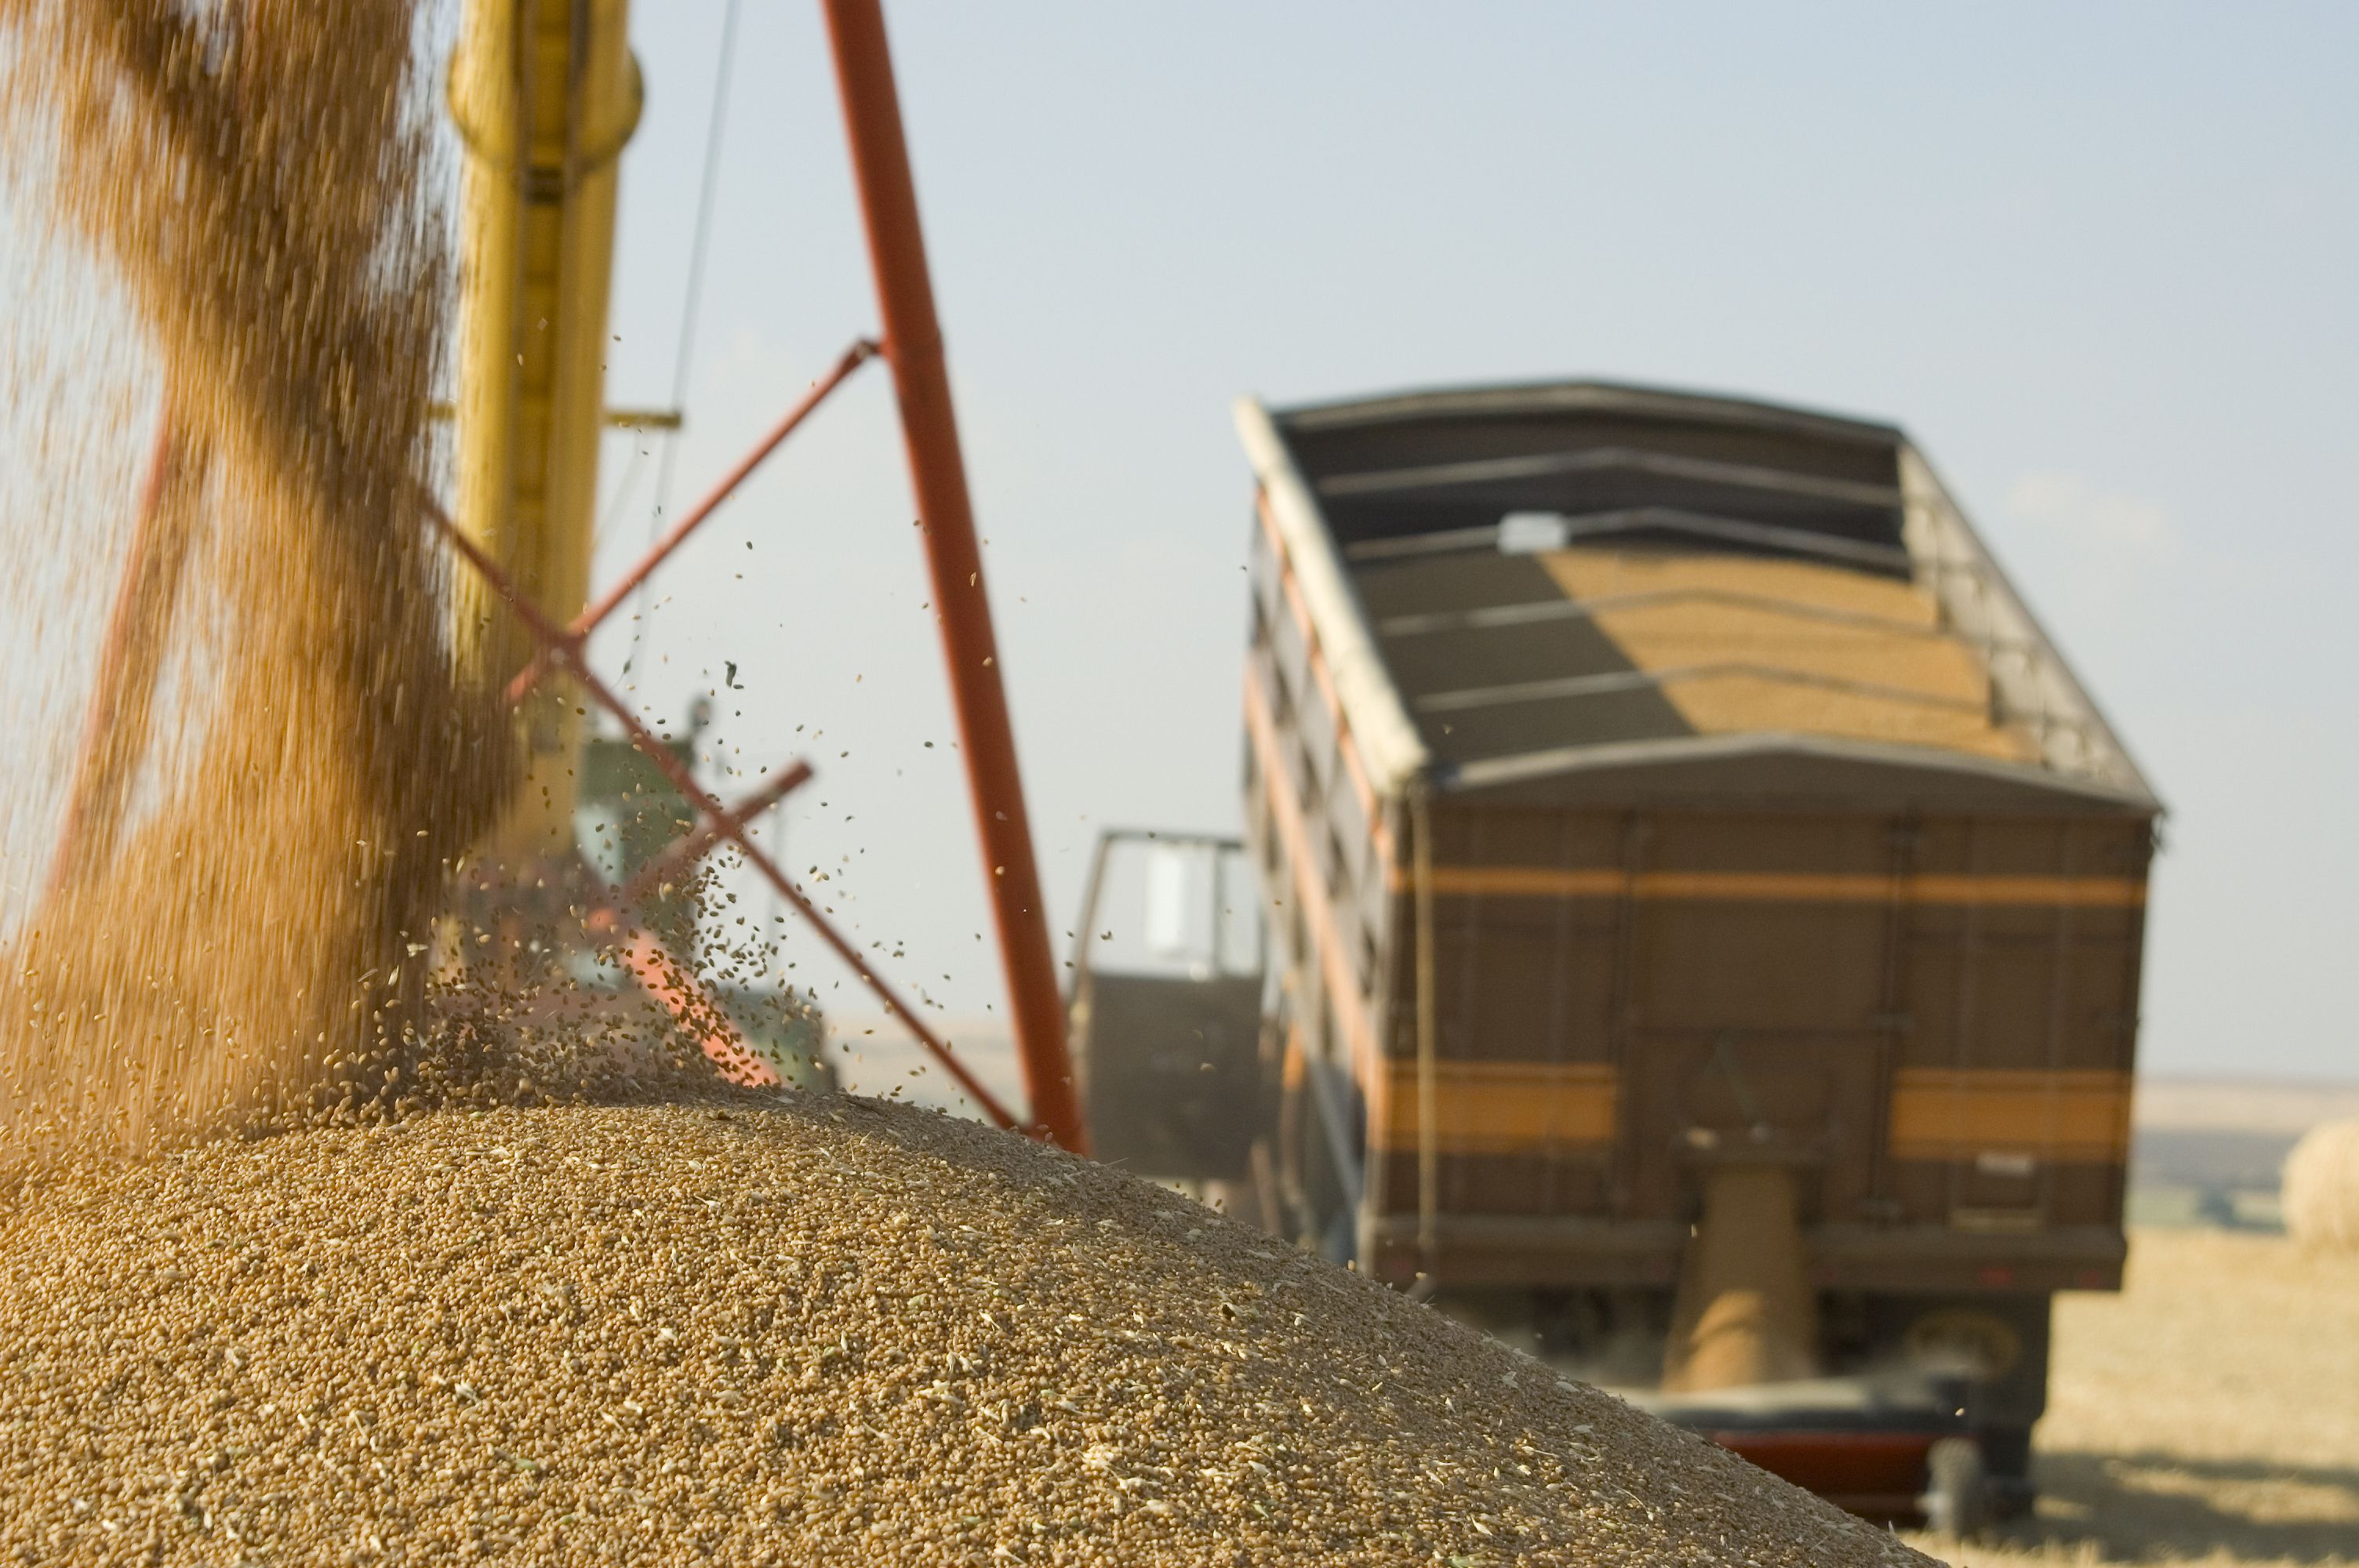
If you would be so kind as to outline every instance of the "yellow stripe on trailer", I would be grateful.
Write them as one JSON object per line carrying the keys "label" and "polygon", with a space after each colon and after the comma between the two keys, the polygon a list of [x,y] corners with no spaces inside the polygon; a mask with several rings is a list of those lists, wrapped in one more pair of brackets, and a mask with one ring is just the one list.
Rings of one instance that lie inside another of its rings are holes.
{"label": "yellow stripe on trailer", "polygon": [[1895,878],[1875,874],[1728,871],[1625,871],[1617,869],[1447,865],[1433,868],[1433,891],[1439,895],[1562,898],[1634,898],[1651,901],[1868,903],[1900,903],[1951,906],[2136,908],[2147,902],[2144,880],[2120,877],[1989,874],[1924,874]]}
{"label": "yellow stripe on trailer", "polygon": [[[1509,1154],[1554,1151],[1599,1153],[1614,1141],[1618,1099],[1615,1070],[1608,1065],[1445,1059],[1436,1064],[1436,1147],[1443,1155]],[[1386,1150],[1413,1152],[1419,1148],[1417,1064],[1412,1060],[1389,1061],[1382,1092],[1371,1108],[1372,1131]]]}
{"label": "yellow stripe on trailer", "polygon": [[2095,1071],[1903,1069],[1895,1076],[1889,1123],[1890,1152],[1896,1159],[1944,1161],[1971,1158],[1984,1152],[2024,1153],[2060,1162],[2120,1162],[2128,1157],[2131,1081],[2126,1072]]}
{"label": "yellow stripe on trailer", "polygon": [[[1990,1152],[2018,1152],[2066,1162],[2118,1162],[2127,1157],[2131,1078],[2124,1072],[2096,1071],[1904,1069],[1896,1076],[1890,1103],[1889,1151],[1897,1159],[1951,1161]],[[1620,1104],[1616,1070],[1605,1064],[1444,1059],[1436,1065],[1436,1141],[1441,1153],[1506,1155],[1598,1151],[1614,1143]],[[1386,1150],[1414,1152],[1419,1146],[1416,1063],[1395,1058],[1371,1088],[1371,1131]]]}

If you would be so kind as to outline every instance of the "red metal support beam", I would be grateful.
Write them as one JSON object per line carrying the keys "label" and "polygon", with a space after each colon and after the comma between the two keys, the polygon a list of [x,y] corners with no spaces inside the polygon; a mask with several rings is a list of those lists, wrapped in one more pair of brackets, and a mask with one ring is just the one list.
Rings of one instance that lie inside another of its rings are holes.
{"label": "red metal support beam", "polygon": [[161,636],[171,617],[188,553],[187,533],[163,515],[168,492],[187,459],[169,397],[158,415],[157,431],[141,483],[133,533],[102,643],[99,663],[85,716],[66,807],[47,881],[48,896],[56,897],[88,860],[104,855],[113,843],[147,730],[147,703],[161,661]]}
{"label": "red metal support beam", "polygon": [[879,303],[886,358],[892,367],[909,465],[1008,994],[1015,1040],[1035,1121],[1062,1148],[1088,1152],[1066,1046],[1065,1022],[990,612],[884,22],[878,0],[822,0]]}
{"label": "red metal support beam", "polygon": [[589,667],[580,644],[534,606],[430,495],[419,496],[426,515],[447,543],[470,563],[526,627],[558,667],[579,683],[585,693],[618,721],[640,752],[653,762],[708,824],[716,826],[766,881],[806,919],[821,938],[935,1058],[977,1105],[1002,1128],[1048,1133],[1048,1128],[1027,1128],[966,1069],[945,1044],[872,968],[857,949],[753,841],[745,825],[696,780],[690,770]]}

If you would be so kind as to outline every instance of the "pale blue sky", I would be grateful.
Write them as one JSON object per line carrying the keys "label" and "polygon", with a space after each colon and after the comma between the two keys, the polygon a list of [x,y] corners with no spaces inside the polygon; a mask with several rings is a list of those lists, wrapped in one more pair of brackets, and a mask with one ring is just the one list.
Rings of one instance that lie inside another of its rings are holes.
{"label": "pale blue sky", "polygon": [[[2144,1060],[2161,1070],[2359,1078],[2346,974],[2359,941],[2359,745],[2353,734],[2359,346],[2359,10],[2349,6],[975,5],[901,1],[889,15],[1046,875],[1062,930],[1096,824],[1234,825],[1248,479],[1227,425],[1234,395],[1297,400],[1419,384],[1593,374],[1749,394],[1898,420],[1929,449],[2173,807],[2153,902]],[[742,666],[729,739],[766,762],[799,746],[822,771],[788,823],[796,869],[823,863],[866,937],[908,944],[898,970],[962,1013],[995,999],[975,864],[882,376],[828,412],[666,579],[643,695],[676,710],[699,670]],[[814,8],[746,0],[678,502],[698,490],[873,316]],[[613,399],[666,397],[720,0],[642,0],[636,26],[650,103],[625,170]]]}

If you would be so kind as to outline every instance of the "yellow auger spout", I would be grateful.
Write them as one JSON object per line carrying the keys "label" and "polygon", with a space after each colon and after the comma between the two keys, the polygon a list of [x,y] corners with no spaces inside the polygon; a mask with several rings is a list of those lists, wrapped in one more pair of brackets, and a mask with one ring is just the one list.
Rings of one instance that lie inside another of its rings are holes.
{"label": "yellow auger spout", "polygon": [[[601,427],[619,156],[640,117],[642,83],[627,45],[627,0],[470,0],[449,80],[449,106],[466,150],[463,192],[463,286],[458,399],[458,523],[551,619],[563,623],[581,611],[588,592]],[[490,859],[519,869],[571,845],[580,724],[571,695],[551,679],[528,701],[522,719],[528,762],[521,787],[485,847]],[[508,681],[534,653],[527,634],[484,584],[461,575],[453,637],[462,672],[488,687]]]}

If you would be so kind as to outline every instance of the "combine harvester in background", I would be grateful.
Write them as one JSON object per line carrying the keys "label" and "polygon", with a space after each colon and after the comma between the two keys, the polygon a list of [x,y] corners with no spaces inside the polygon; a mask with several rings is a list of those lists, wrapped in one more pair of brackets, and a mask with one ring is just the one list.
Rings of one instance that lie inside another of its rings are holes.
{"label": "combine harvester in background", "polygon": [[2029,1433],[2045,1403],[2051,1293],[2116,1288],[2147,871],[2159,804],[1917,449],[1896,428],[1762,404],[1608,384],[1483,387],[1237,416],[1258,484],[1245,708],[1249,844],[1123,833],[1101,842],[1076,966],[1071,1034],[1097,1153],[1149,1174],[1231,1188],[1232,1206],[1633,1399],[1864,1515],[1958,1529],[2029,1506]]}

